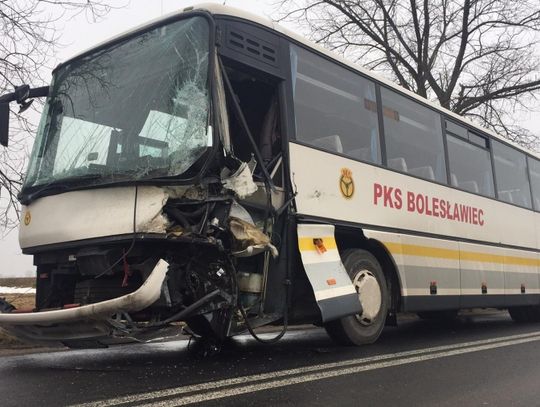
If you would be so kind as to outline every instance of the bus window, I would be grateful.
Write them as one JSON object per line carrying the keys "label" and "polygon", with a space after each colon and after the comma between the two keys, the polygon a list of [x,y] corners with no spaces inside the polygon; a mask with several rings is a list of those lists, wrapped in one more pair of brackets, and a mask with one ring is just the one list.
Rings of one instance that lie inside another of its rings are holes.
{"label": "bus window", "polygon": [[295,114],[296,118],[296,140],[329,151],[343,154],[358,160],[375,163],[381,163],[378,127],[376,96],[374,83],[338,65],[296,46],[291,46]]}
{"label": "bus window", "polygon": [[490,197],[494,197],[494,186],[491,162],[489,150],[484,149],[453,136],[447,133],[449,167],[450,167],[451,186],[455,186],[470,192],[477,193]]}
{"label": "bus window", "polygon": [[486,148],[489,146],[488,139],[484,137],[471,132],[468,132],[468,138],[470,142],[475,144],[481,147]]}
{"label": "bus window", "polygon": [[533,197],[534,207],[537,211],[540,211],[540,160],[529,157],[528,160],[530,174],[530,178],[532,186]]}
{"label": "bus window", "polygon": [[388,167],[399,171],[408,173],[426,179],[446,183],[446,168],[440,115],[429,109],[388,89],[381,88],[384,124],[384,129]]}
{"label": "bus window", "polygon": [[468,139],[468,134],[467,129],[451,121],[445,120],[445,124],[447,133],[451,133],[458,136],[462,137],[464,139]]}
{"label": "bus window", "polygon": [[495,167],[497,189],[499,197],[503,201],[515,204],[524,207],[531,208],[531,195],[527,172],[526,159],[524,154],[507,146],[497,141],[493,141],[493,148]]}

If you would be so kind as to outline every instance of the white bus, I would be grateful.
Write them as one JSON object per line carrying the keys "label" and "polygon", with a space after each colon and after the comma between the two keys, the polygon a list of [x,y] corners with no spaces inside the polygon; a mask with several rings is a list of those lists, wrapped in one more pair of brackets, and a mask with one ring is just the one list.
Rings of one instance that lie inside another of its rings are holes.
{"label": "white bus", "polygon": [[144,340],[169,330],[172,324],[183,320],[194,334],[216,341],[232,336],[266,324],[283,325],[277,341],[291,324],[308,323],[322,326],[340,343],[359,345],[376,341],[385,324],[395,324],[398,312],[414,312],[423,317],[450,317],[462,309],[481,307],[505,308],[516,321],[540,321],[540,157],[330,53],[268,21],[232,8],[212,4],[189,8],[109,40],[55,68],[51,86],[33,89],[25,85],[0,99],[1,139],[7,145],[8,104],[14,100],[24,107],[32,97],[48,96],[19,201],[23,204],[19,239],[23,252],[33,256],[37,271],[36,307],[25,311],[0,301],[0,326],[25,340],[59,341],[71,347],[102,346],[130,339]]}

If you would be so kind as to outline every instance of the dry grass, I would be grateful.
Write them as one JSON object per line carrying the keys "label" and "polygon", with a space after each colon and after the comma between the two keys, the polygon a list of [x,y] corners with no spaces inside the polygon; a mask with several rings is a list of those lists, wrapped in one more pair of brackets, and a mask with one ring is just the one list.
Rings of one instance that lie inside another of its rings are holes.
{"label": "dry grass", "polygon": [[0,286],[9,287],[30,287],[35,288],[36,286],[36,279],[32,277],[33,278],[0,278]]}
{"label": "dry grass", "polygon": [[35,294],[0,294],[0,298],[4,298],[8,302],[15,306],[17,308],[31,308],[35,307]]}
{"label": "dry grass", "polygon": [[[0,298],[5,298],[6,301],[12,303],[15,307],[20,308],[31,308],[35,306],[35,296],[32,294],[0,294]],[[10,349],[25,348],[30,346],[25,344],[14,338],[5,332],[0,329],[0,350],[6,349]],[[1,281],[0,285],[2,285]]]}
{"label": "dry grass", "polygon": [[12,348],[25,346],[25,344],[24,344],[17,339],[11,336],[5,332],[1,330],[0,331],[0,349],[8,349]]}

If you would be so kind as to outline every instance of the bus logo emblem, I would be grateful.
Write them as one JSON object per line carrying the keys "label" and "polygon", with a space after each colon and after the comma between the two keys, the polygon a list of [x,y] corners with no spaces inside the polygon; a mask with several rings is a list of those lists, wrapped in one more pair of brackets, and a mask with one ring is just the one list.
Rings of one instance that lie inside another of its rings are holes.
{"label": "bus logo emblem", "polygon": [[31,215],[29,211],[28,210],[25,214],[24,219],[24,225],[28,226],[30,224],[31,220]]}
{"label": "bus logo emblem", "polygon": [[347,168],[341,168],[341,175],[339,181],[339,187],[342,194],[344,198],[349,199],[353,197],[355,189],[354,182],[352,176],[352,171]]}

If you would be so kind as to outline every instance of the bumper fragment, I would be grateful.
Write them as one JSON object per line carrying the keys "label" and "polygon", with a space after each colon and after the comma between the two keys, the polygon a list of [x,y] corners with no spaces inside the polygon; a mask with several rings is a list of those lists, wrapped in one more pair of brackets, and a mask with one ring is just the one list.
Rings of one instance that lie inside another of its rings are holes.
{"label": "bumper fragment", "polygon": [[[112,316],[119,312],[135,312],[147,308],[159,299],[168,268],[168,263],[161,259],[141,287],[132,293],[113,299],[93,304],[85,305],[80,307],[67,309],[25,313],[14,313],[10,312],[0,313],[0,327],[20,337],[26,337],[27,339],[58,340],[70,338],[69,331],[78,331],[75,337],[94,336],[98,333],[104,335],[108,331],[105,327]],[[86,325],[89,329],[79,329]],[[90,331],[94,331],[94,335],[90,335]],[[46,335],[49,330],[52,335]]]}

